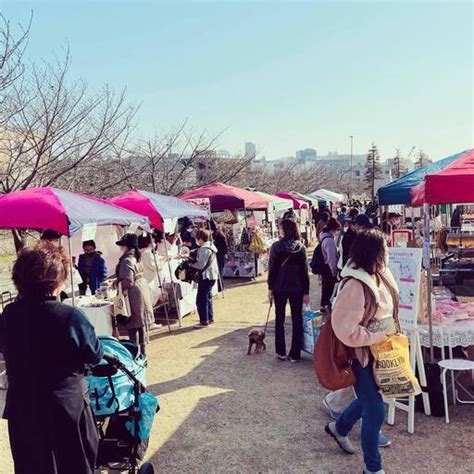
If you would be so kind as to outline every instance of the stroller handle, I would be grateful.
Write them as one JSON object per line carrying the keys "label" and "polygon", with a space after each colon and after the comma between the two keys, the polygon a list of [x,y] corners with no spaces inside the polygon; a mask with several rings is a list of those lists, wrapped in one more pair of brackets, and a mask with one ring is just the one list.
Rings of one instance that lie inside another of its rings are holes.
{"label": "stroller handle", "polygon": [[122,365],[122,364],[118,358],[116,357],[105,354],[103,355],[103,359],[107,361],[107,363],[116,367],[121,367]]}

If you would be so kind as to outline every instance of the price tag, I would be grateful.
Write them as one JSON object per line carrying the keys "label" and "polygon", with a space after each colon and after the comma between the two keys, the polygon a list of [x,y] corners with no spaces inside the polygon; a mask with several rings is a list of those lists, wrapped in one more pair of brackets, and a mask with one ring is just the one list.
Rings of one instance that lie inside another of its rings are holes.
{"label": "price tag", "polygon": [[87,223],[83,225],[82,232],[82,242],[88,241],[90,240],[94,240],[96,233],[97,227],[97,223],[93,222],[95,223]]}

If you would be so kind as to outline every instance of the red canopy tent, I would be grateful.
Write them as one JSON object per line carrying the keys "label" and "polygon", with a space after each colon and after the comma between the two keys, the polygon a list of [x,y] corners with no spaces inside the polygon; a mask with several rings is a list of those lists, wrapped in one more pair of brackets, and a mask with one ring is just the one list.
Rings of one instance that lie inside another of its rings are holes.
{"label": "red canopy tent", "polygon": [[438,204],[459,203],[474,202],[474,148],[461,153],[459,157],[445,168],[438,172],[433,174],[429,174],[425,177],[425,181],[411,189],[411,202],[413,206],[420,206],[425,203],[430,204]]}
{"label": "red canopy tent", "polygon": [[269,201],[256,193],[240,188],[221,183],[213,183],[190,191],[179,197],[183,200],[201,198],[208,198],[211,206],[211,211],[216,212],[223,211],[227,209],[234,210],[238,209],[261,210],[267,210]]}
{"label": "red canopy tent", "polygon": [[294,197],[294,196],[288,193],[278,192],[279,193],[275,193],[275,195],[281,198],[292,200],[294,209],[298,209],[307,208],[309,207],[307,203]]}

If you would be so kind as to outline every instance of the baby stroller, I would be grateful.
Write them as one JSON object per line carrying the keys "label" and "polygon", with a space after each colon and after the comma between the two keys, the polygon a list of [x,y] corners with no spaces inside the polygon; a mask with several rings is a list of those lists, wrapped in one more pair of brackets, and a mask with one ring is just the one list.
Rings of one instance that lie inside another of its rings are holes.
{"label": "baby stroller", "polygon": [[120,471],[125,471],[131,474],[151,474],[155,472],[153,464],[148,462],[141,464],[148,445],[149,437],[155,414],[159,411],[158,399],[145,389],[145,375],[147,362],[144,356],[140,354],[138,346],[130,341],[120,341],[110,336],[100,336],[104,351],[104,357],[99,364],[91,368],[90,373],[87,377],[91,404],[96,420],[100,438],[96,466],[97,470]]}

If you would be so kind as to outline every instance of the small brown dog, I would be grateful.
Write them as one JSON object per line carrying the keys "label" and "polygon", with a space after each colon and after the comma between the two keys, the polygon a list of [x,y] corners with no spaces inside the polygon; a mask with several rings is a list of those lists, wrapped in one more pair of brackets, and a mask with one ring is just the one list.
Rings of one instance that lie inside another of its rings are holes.
{"label": "small brown dog", "polygon": [[261,350],[266,351],[265,337],[266,335],[263,329],[254,328],[248,332],[249,343],[248,348],[247,355],[251,355],[252,350],[252,346],[255,345],[256,347],[255,351],[257,354]]}

